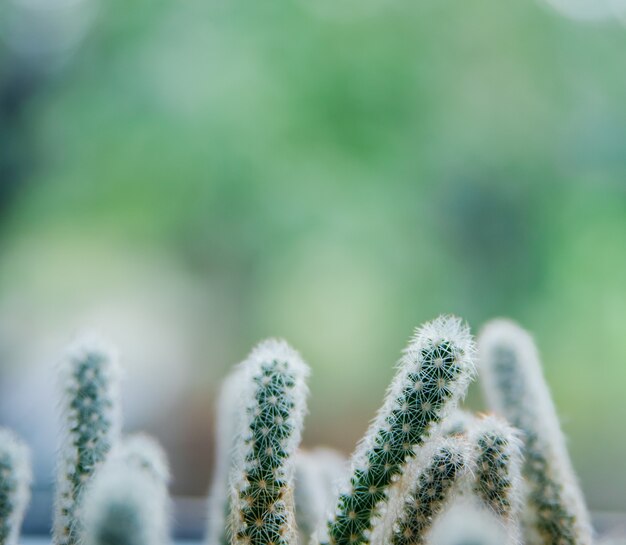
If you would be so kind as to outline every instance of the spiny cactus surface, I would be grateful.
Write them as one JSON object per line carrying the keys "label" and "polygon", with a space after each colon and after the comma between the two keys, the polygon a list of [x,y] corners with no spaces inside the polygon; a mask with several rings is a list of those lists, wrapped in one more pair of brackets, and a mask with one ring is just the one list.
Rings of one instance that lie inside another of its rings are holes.
{"label": "spiny cactus surface", "polygon": [[530,518],[533,527],[529,527],[526,538],[529,544],[536,533],[543,545],[592,545],[592,535],[589,516],[565,446],[565,442],[551,397],[542,374],[538,355],[533,341],[529,334],[512,322],[498,320],[489,324],[481,335],[479,344],[482,376],[485,394],[493,410],[505,416],[511,424],[522,431],[524,435],[525,474],[528,480],[529,490],[526,500],[532,512]]}
{"label": "spiny cactus surface", "polygon": [[474,465],[475,479],[474,490],[476,494],[483,502],[505,525],[512,542],[518,542],[520,538],[519,521],[521,506],[520,490],[522,457],[521,450],[521,442],[518,431],[513,428],[503,419],[493,416],[487,416],[476,422],[470,434],[470,439],[474,454]]}
{"label": "spiny cactus surface", "polygon": [[[428,534],[434,521],[453,500],[461,486],[460,481],[468,474],[470,454],[467,441],[460,437],[447,438],[441,437],[434,439],[425,447],[409,470],[398,488],[400,508],[395,506],[396,501],[390,503],[389,516],[395,516],[390,544],[395,545],[419,545],[426,543]],[[384,535],[378,543],[388,542]]]}
{"label": "spiny cactus surface", "polygon": [[121,415],[118,385],[118,372],[116,359],[108,349],[98,340],[90,337],[83,339],[72,348],[61,369],[62,389],[62,442],[59,454],[53,538],[55,545],[74,545],[78,542],[80,531],[80,504],[82,492],[96,470],[105,460],[110,450],[118,439],[121,425]]}
{"label": "spiny cactus surface", "polygon": [[32,480],[32,475],[29,449],[14,433],[7,429],[0,427],[0,545],[17,545],[21,525],[30,496],[30,487]]}
{"label": "spiny cactus surface", "polygon": [[109,458],[100,469],[86,489],[84,496],[84,532],[83,541],[85,545],[166,545],[169,541],[169,504],[167,490],[169,474],[165,455],[157,442],[145,435],[128,437],[113,450]]}
{"label": "spiny cactus surface", "polygon": [[259,345],[242,365],[246,394],[243,398],[246,403],[242,429],[235,453],[231,475],[232,497],[231,531],[233,545],[295,545],[296,539],[293,492],[294,482],[294,455],[300,440],[306,404],[307,389],[305,380],[308,375],[308,368],[297,353],[282,341],[269,340]]}
{"label": "spiny cactus surface", "polygon": [[421,446],[429,436],[433,427],[441,422],[444,416],[454,409],[456,403],[465,393],[474,372],[473,361],[474,346],[468,329],[458,318],[441,317],[418,329],[400,361],[398,371],[387,394],[384,404],[352,458],[352,472],[348,486],[340,493],[335,510],[319,538],[321,542],[333,545],[355,545],[368,542],[372,527],[388,497],[388,487],[401,476],[408,461],[416,455],[416,447]]}

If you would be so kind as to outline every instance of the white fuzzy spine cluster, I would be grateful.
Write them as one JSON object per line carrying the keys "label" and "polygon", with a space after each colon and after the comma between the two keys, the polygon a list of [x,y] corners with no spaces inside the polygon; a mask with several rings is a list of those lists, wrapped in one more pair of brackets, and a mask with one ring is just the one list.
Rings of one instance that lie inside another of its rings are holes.
{"label": "white fuzzy spine cluster", "polygon": [[[506,320],[496,320],[487,325],[480,336],[479,345],[482,379],[485,395],[492,409],[506,417],[509,422],[523,432],[525,441],[525,472],[529,482],[528,500],[534,504],[536,512],[531,515],[545,545],[592,545],[592,532],[589,515],[569,457],[554,405],[542,372],[538,353],[532,338],[528,333],[514,323]],[[556,517],[549,513],[555,508],[560,512]],[[536,498],[545,503],[544,508],[537,504]]]}
{"label": "white fuzzy spine cluster", "polygon": [[[268,541],[275,545],[297,545],[297,535],[293,492],[295,477],[295,454],[300,443],[305,414],[308,391],[306,381],[310,371],[298,353],[283,340],[268,339],[255,347],[245,361],[241,363],[237,372],[242,385],[240,395],[243,402],[239,423],[241,430],[237,435],[229,479],[231,505],[229,525],[230,540],[233,545],[267,545]],[[289,433],[280,441],[280,449],[284,454],[279,466],[274,468],[270,483],[253,483],[250,477],[270,461],[274,464],[276,452],[259,452],[259,441],[255,434],[260,432],[264,438],[270,438],[278,428],[289,429]],[[281,386],[281,394],[273,399],[263,393],[272,383],[274,378]],[[247,521],[247,514],[253,509],[260,515],[253,521]],[[273,497],[274,503],[266,504],[267,497]],[[286,418],[279,415],[285,412]]]}
{"label": "white fuzzy spine cluster", "polygon": [[167,490],[169,475],[167,460],[164,452],[156,441],[145,435],[130,436],[115,448],[107,461],[97,473],[85,492],[84,505],[84,532],[83,541],[85,545],[167,545],[169,541],[169,502]]}
{"label": "white fuzzy spine cluster", "polygon": [[58,545],[73,545],[79,541],[81,512],[80,507],[82,492],[96,471],[104,462],[109,452],[119,439],[121,431],[121,407],[119,385],[119,371],[116,354],[98,338],[90,334],[83,337],[71,347],[60,369],[61,389],[61,443],[58,455],[55,506],[53,526],[53,544]]}
{"label": "white fuzzy spine cluster", "polygon": [[500,417],[490,415],[477,420],[470,429],[469,440],[473,450],[473,470],[475,477],[473,489],[477,497],[485,507],[489,509],[505,528],[509,543],[516,545],[522,542],[520,524],[520,519],[522,508],[522,477],[521,473],[523,460],[521,435],[519,431],[508,424],[508,422]]}
{"label": "white fuzzy spine cluster", "polygon": [[30,451],[26,444],[11,431],[0,427],[0,545],[17,545],[18,543],[20,529],[30,497],[30,488],[32,480],[32,472]]}
{"label": "white fuzzy spine cluster", "polygon": [[208,510],[207,545],[228,545],[226,526],[227,526],[229,498],[229,476],[231,471],[234,449],[242,429],[241,421],[245,405],[242,394],[243,390],[243,374],[238,366],[225,380],[222,386],[218,401],[216,415],[216,443],[215,466],[208,502]]}

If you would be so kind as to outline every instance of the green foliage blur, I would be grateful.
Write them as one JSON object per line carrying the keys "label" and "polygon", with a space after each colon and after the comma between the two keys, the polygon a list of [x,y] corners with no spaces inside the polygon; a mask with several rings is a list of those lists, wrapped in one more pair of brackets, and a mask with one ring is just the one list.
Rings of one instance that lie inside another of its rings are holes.
{"label": "green foliage blur", "polygon": [[[30,363],[32,345],[54,337],[45,347],[59,349],[80,318],[105,315],[148,351],[165,335],[179,340],[168,356],[173,369],[190,369],[169,416],[137,421],[164,439],[173,463],[178,493],[204,493],[212,454],[213,401],[221,378],[261,338],[281,335],[298,349],[313,368],[305,444],[325,443],[350,453],[381,401],[395,362],[415,326],[444,312],[465,317],[475,332],[491,317],[511,316],[535,334],[582,484],[594,510],[626,510],[626,437],[621,431],[626,375],[626,28],[617,20],[587,23],[568,19],[537,0],[229,0],[109,0],[85,9],[86,0],[63,4],[85,11],[81,38],[27,62],[5,42],[0,57],[0,93],[23,99],[17,116],[5,99],[0,121],[0,367]],[[468,404],[481,409],[479,390],[474,389]],[[166,372],[157,366],[146,374]]]}

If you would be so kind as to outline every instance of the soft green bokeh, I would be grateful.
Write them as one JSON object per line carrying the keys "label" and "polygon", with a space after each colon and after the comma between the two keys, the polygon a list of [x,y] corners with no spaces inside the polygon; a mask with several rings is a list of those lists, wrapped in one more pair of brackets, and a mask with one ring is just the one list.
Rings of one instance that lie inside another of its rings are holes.
{"label": "soft green bokeh", "polygon": [[[395,362],[414,326],[441,313],[459,313],[477,330],[486,319],[503,314],[518,320],[535,334],[570,443],[573,459],[593,509],[626,510],[626,438],[615,425],[623,413],[626,376],[626,29],[616,21],[588,24],[571,21],[533,0],[416,0],[122,1],[101,2],[93,27],[71,58],[54,73],[28,108],[21,129],[32,135],[35,167],[2,221],[0,256],[0,320],[12,333],[1,335],[4,354],[20,354],[18,343],[45,332],[63,340],[83,314],[107,305],[108,322],[124,322],[138,345],[161,342],[159,331],[185,345],[169,358],[191,371],[177,395],[175,416],[146,424],[166,439],[180,492],[203,493],[209,466],[211,413],[218,379],[262,337],[279,334],[290,341],[314,368],[306,444],[325,442],[350,452],[380,403]],[[470,403],[480,408],[478,391],[471,392]],[[138,324],[152,319],[145,331]]]}

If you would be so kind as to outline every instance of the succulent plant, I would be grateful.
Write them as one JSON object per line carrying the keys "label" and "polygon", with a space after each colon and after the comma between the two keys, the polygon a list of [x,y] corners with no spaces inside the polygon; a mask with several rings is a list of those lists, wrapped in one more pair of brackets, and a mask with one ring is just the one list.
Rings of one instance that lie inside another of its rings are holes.
{"label": "succulent plant", "polygon": [[232,545],[295,545],[297,540],[294,507],[294,459],[300,440],[306,406],[308,368],[297,353],[283,341],[269,340],[258,345],[241,365],[243,410],[236,439],[230,476],[231,496],[230,535]]}
{"label": "succulent plant", "polygon": [[465,393],[474,372],[473,358],[474,346],[468,329],[458,318],[441,317],[417,330],[400,361],[397,373],[388,391],[384,404],[352,458],[352,470],[348,483],[339,494],[335,511],[319,535],[319,542],[334,545],[355,545],[368,542],[373,527],[388,499],[388,490],[402,475],[411,459],[415,457],[417,448],[423,445],[441,420],[454,409],[458,401]]}
{"label": "succulent plant", "polygon": [[538,538],[544,545],[592,545],[592,533],[589,515],[566,449],[565,441],[548,388],[542,374],[538,353],[530,335],[514,323],[499,319],[487,325],[480,337],[479,345],[482,379],[486,396],[492,410],[502,415],[514,426],[523,432],[525,461],[524,470],[528,485],[528,492],[525,502],[531,514],[524,519],[530,521],[526,530],[526,540],[529,544]]}
{"label": "succulent plant", "polygon": [[0,427],[0,545],[18,545],[19,532],[30,497],[30,488],[32,477],[30,452],[26,444],[11,431]]}
{"label": "succulent plant", "polygon": [[327,515],[328,510],[336,499],[337,487],[347,469],[347,461],[342,454],[327,448],[317,448],[310,451],[301,450],[296,453],[295,464],[296,469],[295,480],[295,505],[296,521],[301,543],[306,543],[319,524],[321,524]]}
{"label": "succulent plant", "polygon": [[112,352],[95,337],[85,337],[72,346],[60,370],[62,385],[62,437],[58,460],[53,540],[55,545],[74,545],[78,542],[80,531],[80,505],[82,492],[98,467],[103,463],[119,436],[121,427],[121,412],[119,399],[117,362]]}
{"label": "succulent plant", "polygon": [[169,503],[167,489],[169,474],[165,455],[157,442],[146,436],[131,436],[115,447],[107,460],[92,479],[84,493],[83,504],[84,513],[81,542],[87,545],[166,545],[169,541]]}
{"label": "succulent plant", "polygon": [[506,528],[509,537],[512,543],[518,543],[520,539],[521,485],[522,447],[519,431],[514,429],[501,417],[487,416],[477,421],[468,433],[473,451],[473,469],[475,477],[473,489],[477,497],[487,506]]}
{"label": "succulent plant", "polygon": [[455,499],[462,490],[462,482],[469,476],[471,464],[471,448],[465,437],[449,437],[441,435],[431,439],[411,461],[402,477],[390,491],[387,510],[383,518],[372,530],[372,543],[389,543],[393,545],[421,545],[427,542],[428,536],[434,522]]}

